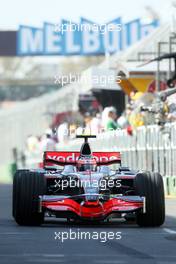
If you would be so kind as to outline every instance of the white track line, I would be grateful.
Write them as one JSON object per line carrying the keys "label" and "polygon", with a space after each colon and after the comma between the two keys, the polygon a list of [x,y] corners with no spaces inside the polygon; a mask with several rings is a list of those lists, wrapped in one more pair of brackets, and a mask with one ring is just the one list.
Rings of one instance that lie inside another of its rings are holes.
{"label": "white track line", "polygon": [[29,233],[15,232],[0,232],[0,235],[30,235],[33,233]]}
{"label": "white track line", "polygon": [[176,234],[176,231],[169,228],[163,228],[164,231],[170,234]]}

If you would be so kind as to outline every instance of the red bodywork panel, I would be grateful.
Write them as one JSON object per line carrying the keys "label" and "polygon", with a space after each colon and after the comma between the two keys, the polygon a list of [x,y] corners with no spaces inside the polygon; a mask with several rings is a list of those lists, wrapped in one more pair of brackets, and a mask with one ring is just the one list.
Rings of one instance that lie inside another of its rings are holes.
{"label": "red bodywork panel", "polygon": [[[46,151],[48,152],[44,152],[44,167],[49,166],[60,165],[62,166],[70,164],[72,165],[76,165],[76,163],[80,155],[80,152],[73,152],[61,151],[63,152],[55,151]],[[120,152],[93,152],[92,154],[95,159],[96,159],[97,163],[97,165],[109,165],[119,163],[121,163],[121,156]]]}
{"label": "red bodywork panel", "polygon": [[127,201],[120,199],[113,198],[103,203],[99,202],[101,201],[86,201],[82,204],[80,204],[75,201],[71,199],[67,199],[60,201],[43,201],[42,203],[42,207],[49,210],[54,211],[67,212],[71,212],[81,218],[88,218],[92,219],[101,218],[105,218],[109,215],[115,212],[117,213],[124,212],[129,212],[134,211],[138,209],[143,208],[143,202],[141,201]]}

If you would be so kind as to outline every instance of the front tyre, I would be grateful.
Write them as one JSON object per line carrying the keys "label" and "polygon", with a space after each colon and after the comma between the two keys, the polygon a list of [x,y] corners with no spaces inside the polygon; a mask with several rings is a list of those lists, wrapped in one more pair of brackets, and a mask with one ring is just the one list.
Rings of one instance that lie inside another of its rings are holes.
{"label": "front tyre", "polygon": [[158,173],[142,172],[144,173],[138,173],[135,178],[134,183],[135,190],[136,194],[140,196],[144,196],[146,199],[146,213],[142,213],[142,212],[137,213],[136,221],[139,226],[148,227],[148,226],[153,227],[161,226],[164,223],[165,219],[165,204],[164,191],[163,180],[162,176]]}
{"label": "front tyre", "polygon": [[13,218],[14,216],[16,222],[20,225],[27,225],[38,226],[42,224],[44,220],[44,214],[43,212],[39,212],[39,195],[44,195],[46,192],[46,180],[43,173],[27,171],[23,170],[20,170],[15,173],[13,183]]}

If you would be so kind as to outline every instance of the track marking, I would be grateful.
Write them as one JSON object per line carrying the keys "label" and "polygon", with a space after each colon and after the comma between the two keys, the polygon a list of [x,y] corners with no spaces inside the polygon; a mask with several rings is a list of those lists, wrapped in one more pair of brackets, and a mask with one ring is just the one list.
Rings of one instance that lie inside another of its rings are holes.
{"label": "track marking", "polygon": [[98,263],[109,264],[119,264],[117,263],[121,264],[126,263],[128,262],[124,260],[94,260],[94,263]]}
{"label": "track marking", "polygon": [[30,235],[33,233],[28,233],[14,232],[0,232],[0,235]]}
{"label": "track marking", "polygon": [[26,253],[24,254],[0,254],[0,257],[9,257],[13,258],[15,257],[22,258],[27,257],[31,257],[35,258],[33,257],[46,258],[56,258],[61,257],[59,258],[63,258],[66,256],[63,254],[37,254],[33,253],[35,254],[31,253],[31,254]]}
{"label": "track marking", "polygon": [[41,254],[42,257],[65,257],[65,255],[63,254]]}
{"label": "track marking", "polygon": [[163,228],[164,231],[170,234],[176,234],[176,231],[173,230],[168,228]]}
{"label": "track marking", "polygon": [[[50,261],[47,257],[47,259],[42,259],[42,263],[46,263],[44,262],[49,263],[47,262],[54,263],[62,263],[66,261],[62,259],[50,259]],[[34,262],[38,263],[37,262],[41,263],[41,259],[39,258],[40,259],[32,258],[30,259],[25,260],[28,262],[36,263]]]}

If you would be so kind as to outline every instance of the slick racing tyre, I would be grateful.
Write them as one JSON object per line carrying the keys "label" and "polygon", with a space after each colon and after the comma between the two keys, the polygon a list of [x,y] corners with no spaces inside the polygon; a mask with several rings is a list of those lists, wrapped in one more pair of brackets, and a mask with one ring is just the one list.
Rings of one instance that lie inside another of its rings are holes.
{"label": "slick racing tyre", "polygon": [[15,173],[13,181],[13,203],[12,201],[13,207],[13,216],[18,224],[21,225],[29,225],[38,226],[42,224],[44,219],[44,214],[43,212],[39,212],[39,195],[44,195],[46,192],[46,180],[43,173],[27,171],[28,170],[19,170]]}
{"label": "slick racing tyre", "polygon": [[18,187],[16,187],[18,184],[20,176],[19,175],[24,173],[28,171],[29,170],[19,170],[14,174],[13,181],[13,187],[12,202],[12,214],[14,218],[15,216],[15,210],[17,198],[17,193],[16,188]]}
{"label": "slick racing tyre", "polygon": [[135,191],[137,195],[143,196],[145,197],[146,205],[146,213],[142,213],[142,212],[137,213],[136,219],[137,223],[139,226],[148,227],[148,226],[153,227],[161,226],[164,222],[165,218],[165,203],[164,192],[163,181],[162,177],[159,173],[141,172],[136,175],[134,182]]}

